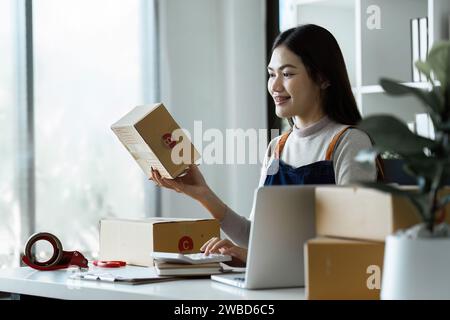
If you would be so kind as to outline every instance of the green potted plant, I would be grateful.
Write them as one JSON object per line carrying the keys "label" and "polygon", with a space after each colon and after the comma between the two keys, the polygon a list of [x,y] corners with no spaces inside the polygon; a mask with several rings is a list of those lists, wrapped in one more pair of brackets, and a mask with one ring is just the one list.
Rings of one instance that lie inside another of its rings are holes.
{"label": "green potted plant", "polygon": [[401,188],[383,183],[364,183],[364,185],[383,191],[408,198],[416,208],[422,223],[410,229],[388,236],[386,240],[381,292],[381,299],[420,299],[424,298],[441,299],[450,299],[450,227],[444,221],[445,207],[450,201],[450,195],[442,195],[442,190],[446,181],[450,179],[450,41],[443,41],[435,44],[430,51],[426,61],[418,61],[414,64],[428,79],[431,89],[427,90],[403,85],[394,80],[383,78],[379,82],[388,95],[414,95],[422,102],[434,125],[435,135],[434,140],[419,136],[409,130],[406,124],[393,116],[385,115],[370,116],[362,120],[359,127],[370,135],[374,142],[374,149],[362,151],[356,159],[362,162],[373,162],[376,155],[385,152],[396,154],[404,163],[403,170],[415,179],[417,186],[414,190]]}

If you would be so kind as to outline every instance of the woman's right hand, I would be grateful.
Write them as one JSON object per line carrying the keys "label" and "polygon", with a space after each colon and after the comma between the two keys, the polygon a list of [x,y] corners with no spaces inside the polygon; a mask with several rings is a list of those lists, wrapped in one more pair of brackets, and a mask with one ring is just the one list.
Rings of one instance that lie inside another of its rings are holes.
{"label": "woman's right hand", "polygon": [[168,179],[161,177],[160,173],[152,168],[152,173],[149,179],[154,181],[158,185],[161,187],[165,187],[187,195],[197,200],[201,200],[210,190],[202,174],[196,165],[190,165],[185,175],[178,177],[174,179]]}

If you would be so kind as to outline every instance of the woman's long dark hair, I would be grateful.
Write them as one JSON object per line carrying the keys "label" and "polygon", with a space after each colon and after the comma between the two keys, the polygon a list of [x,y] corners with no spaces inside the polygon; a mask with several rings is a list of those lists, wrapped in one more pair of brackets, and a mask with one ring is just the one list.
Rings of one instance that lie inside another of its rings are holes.
{"label": "woman's long dark hair", "polygon": [[319,85],[324,81],[329,81],[329,87],[323,90],[324,94],[322,100],[322,104],[325,114],[331,119],[339,123],[349,125],[355,125],[362,119],[352,92],[343,56],[336,40],[332,34],[324,28],[311,24],[306,24],[285,31],[276,38],[273,45],[272,50],[282,45],[285,46],[299,57],[304,65],[311,79]]}

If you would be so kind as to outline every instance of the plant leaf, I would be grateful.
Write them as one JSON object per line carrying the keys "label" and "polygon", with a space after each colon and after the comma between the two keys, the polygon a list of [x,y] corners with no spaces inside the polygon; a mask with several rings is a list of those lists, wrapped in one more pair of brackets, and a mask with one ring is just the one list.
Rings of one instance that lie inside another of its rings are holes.
{"label": "plant leaf", "polygon": [[439,210],[443,208],[449,203],[450,203],[450,195],[448,195],[444,197],[439,200],[439,205],[438,203],[437,209]]}
{"label": "plant leaf", "polygon": [[378,152],[373,148],[367,148],[359,151],[355,158],[356,161],[362,163],[375,163],[375,160],[378,154]]}
{"label": "plant leaf", "polygon": [[372,170],[375,168],[376,164],[376,158],[378,154],[378,152],[373,148],[366,148],[368,149],[363,149],[358,152],[354,159],[354,160],[360,164],[362,169],[365,170]]}
{"label": "plant leaf", "polygon": [[446,180],[444,179],[449,179],[450,177],[450,157],[448,156],[447,155],[447,159],[444,160],[444,166],[443,179]]}
{"label": "plant leaf", "polygon": [[450,120],[445,122],[444,122],[439,125],[438,125],[436,129],[442,131],[446,132],[450,132]]}
{"label": "plant leaf", "polygon": [[394,80],[385,78],[380,79],[380,84],[387,93],[391,95],[414,95],[421,100],[426,110],[430,115],[435,125],[435,126],[440,123],[441,117],[440,113],[443,111],[443,107],[441,101],[434,91],[426,91],[421,89],[408,86],[401,84]]}
{"label": "plant leaf", "polygon": [[422,155],[425,148],[432,150],[438,145],[434,141],[417,135],[411,132],[407,126],[401,120],[389,115],[377,115],[365,118],[358,124],[358,128],[367,133],[374,140],[374,146],[379,152],[390,151],[398,154],[404,157],[408,155]]}
{"label": "plant leaf", "polygon": [[428,80],[432,83],[434,83],[432,78],[431,75],[432,69],[430,64],[426,62],[418,60],[415,63],[416,68],[422,73],[426,75]]}
{"label": "plant leaf", "polygon": [[403,158],[405,163],[405,169],[410,170],[416,176],[421,176],[433,181],[434,176],[440,161],[438,159],[431,157],[427,157],[424,155],[419,157],[417,156],[407,156]]}
{"label": "plant leaf", "polygon": [[450,41],[440,41],[435,43],[431,49],[428,55],[426,63],[429,65],[438,80],[440,81],[442,90],[444,90],[447,88],[448,78],[450,71]]}

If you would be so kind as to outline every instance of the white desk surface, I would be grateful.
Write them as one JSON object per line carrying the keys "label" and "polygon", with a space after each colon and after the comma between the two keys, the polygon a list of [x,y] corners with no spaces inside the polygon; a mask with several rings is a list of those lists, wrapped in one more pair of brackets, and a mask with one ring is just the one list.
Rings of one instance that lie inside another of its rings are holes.
{"label": "white desk surface", "polygon": [[73,280],[68,278],[70,273],[65,270],[49,271],[39,271],[27,267],[0,269],[0,292],[4,292],[60,299],[86,299],[90,300],[105,299],[123,300],[128,299],[145,299],[198,300],[206,299],[211,300],[296,300],[306,299],[304,288],[294,288],[259,290],[246,290],[213,281],[209,279],[199,279],[179,280],[147,284],[134,285],[84,280]]}

